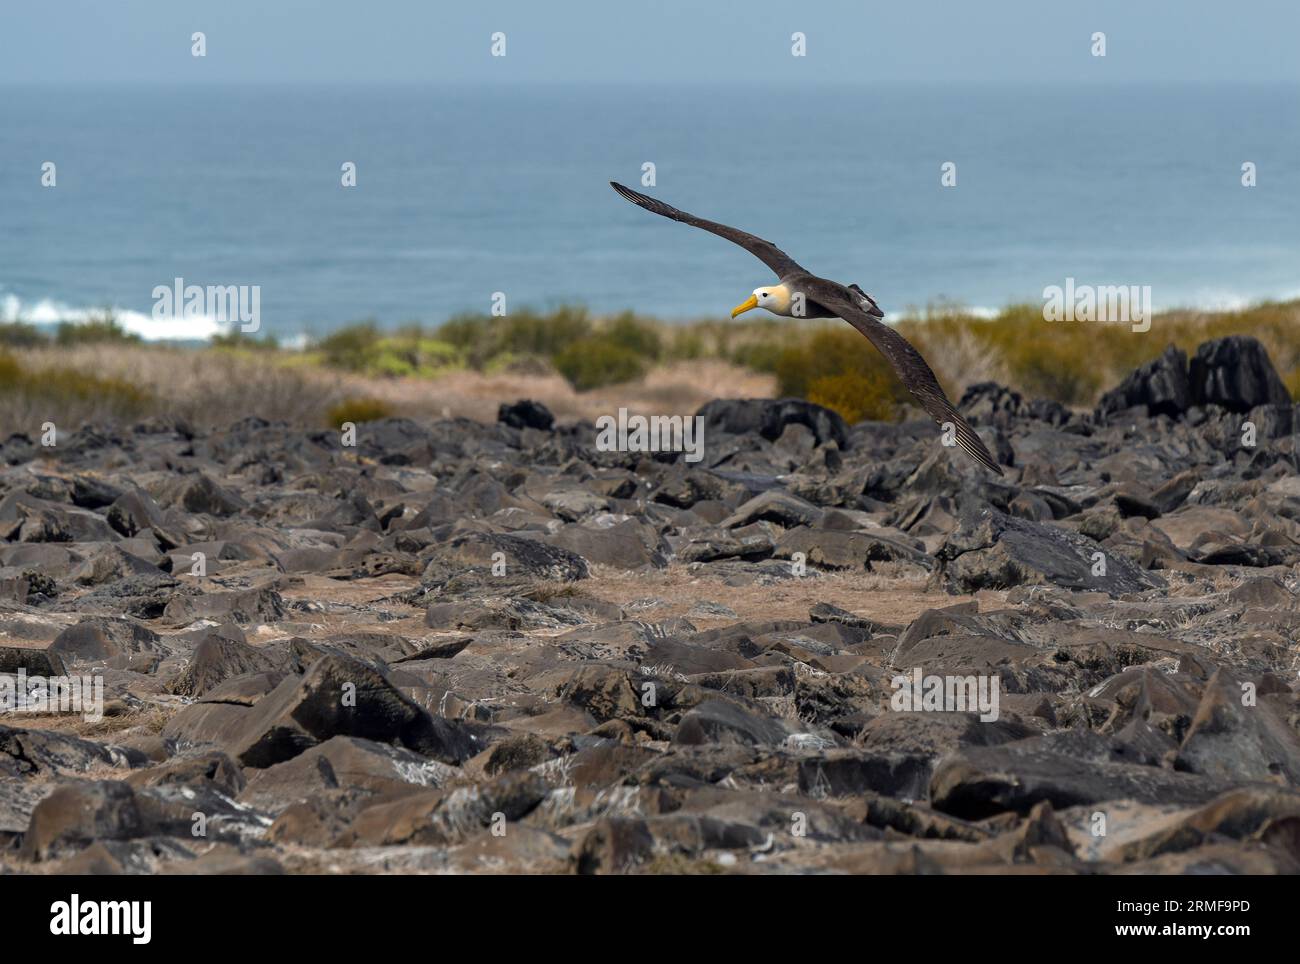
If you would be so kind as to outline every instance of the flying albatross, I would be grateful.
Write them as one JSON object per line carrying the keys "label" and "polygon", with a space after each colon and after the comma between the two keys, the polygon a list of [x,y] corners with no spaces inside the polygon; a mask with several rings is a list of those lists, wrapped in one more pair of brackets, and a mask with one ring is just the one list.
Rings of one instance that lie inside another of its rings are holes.
{"label": "flying albatross", "polygon": [[717,234],[752,253],[778,276],[779,284],[756,288],[748,299],[731,311],[733,318],[758,306],[780,316],[815,319],[840,318],[855,327],[881,352],[906,387],[931,417],[942,426],[949,422],[954,428],[956,443],[981,464],[1001,476],[1002,470],[977,434],[947,398],[932,370],[918,351],[893,328],[879,321],[884,316],[877,303],[856,284],[846,286],[811,274],[771,242],[729,226],[699,218],[612,181],[611,186],[626,199],[650,212]]}

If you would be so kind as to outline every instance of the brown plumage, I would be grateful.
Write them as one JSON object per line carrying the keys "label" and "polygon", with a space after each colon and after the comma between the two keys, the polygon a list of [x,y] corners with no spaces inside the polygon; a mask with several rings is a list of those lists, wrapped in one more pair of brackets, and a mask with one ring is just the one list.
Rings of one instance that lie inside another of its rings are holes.
{"label": "brown plumage", "polygon": [[[998,475],[1002,474],[1001,468],[966,420],[949,401],[933,372],[920,353],[896,330],[880,321],[884,314],[874,300],[856,285],[846,286],[811,274],[771,242],[729,226],[697,217],[614,182],[609,182],[618,193],[636,205],[661,216],[703,229],[733,242],[754,255],[776,274],[783,289],[803,295],[805,309],[798,317],[812,318],[835,317],[845,320],[865,336],[886,359],[904,385],[938,424],[952,423],[956,443],[972,457]],[[791,314],[766,306],[776,314]]]}

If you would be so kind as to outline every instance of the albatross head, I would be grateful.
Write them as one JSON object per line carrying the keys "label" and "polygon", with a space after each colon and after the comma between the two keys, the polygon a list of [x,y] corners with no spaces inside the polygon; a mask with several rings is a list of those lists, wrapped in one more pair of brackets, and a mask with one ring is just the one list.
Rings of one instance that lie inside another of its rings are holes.
{"label": "albatross head", "polygon": [[788,315],[790,310],[791,298],[789,291],[781,284],[774,286],[756,288],[750,298],[733,309],[731,313],[732,318],[752,309],[757,308],[763,308],[775,314],[782,315]]}

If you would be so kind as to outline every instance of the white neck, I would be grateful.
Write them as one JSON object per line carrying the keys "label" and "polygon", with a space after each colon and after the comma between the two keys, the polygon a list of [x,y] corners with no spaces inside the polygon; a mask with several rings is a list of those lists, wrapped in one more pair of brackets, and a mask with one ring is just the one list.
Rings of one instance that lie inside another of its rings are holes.
{"label": "white neck", "polygon": [[768,290],[772,293],[771,303],[765,307],[771,312],[783,316],[791,316],[793,294],[783,283],[774,286],[770,286]]}

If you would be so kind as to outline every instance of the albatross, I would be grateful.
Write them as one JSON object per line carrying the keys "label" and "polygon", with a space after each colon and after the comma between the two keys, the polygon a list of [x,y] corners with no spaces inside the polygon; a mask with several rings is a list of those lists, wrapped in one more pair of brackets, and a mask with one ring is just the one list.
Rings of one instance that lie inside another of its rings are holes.
{"label": "albatross", "polygon": [[652,213],[696,227],[725,238],[750,252],[778,276],[778,284],[755,288],[751,296],[731,311],[732,318],[758,307],[780,316],[816,319],[842,318],[863,334],[886,359],[904,385],[939,426],[952,425],[956,444],[987,468],[1001,476],[1002,470],[974,430],[948,399],[926,360],[900,333],[880,320],[885,315],[872,297],[855,284],[846,286],[810,273],[771,242],[733,227],[694,216],[611,180],[610,185],[627,200]]}

